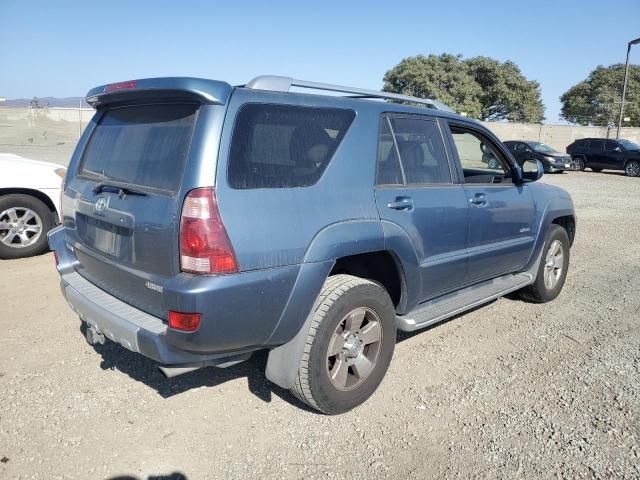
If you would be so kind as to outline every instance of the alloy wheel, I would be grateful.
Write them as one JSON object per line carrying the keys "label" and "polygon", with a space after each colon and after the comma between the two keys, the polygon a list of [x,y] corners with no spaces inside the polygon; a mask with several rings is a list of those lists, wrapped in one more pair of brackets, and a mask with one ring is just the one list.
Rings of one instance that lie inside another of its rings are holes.
{"label": "alloy wheel", "polygon": [[343,391],[351,390],[362,384],[374,370],[381,350],[383,335],[382,323],[378,315],[373,310],[363,307],[359,307],[348,313],[338,324],[329,343],[326,366],[329,378],[334,387]]}
{"label": "alloy wheel", "polygon": [[548,289],[553,289],[557,284],[562,274],[564,266],[564,251],[562,243],[558,240],[554,240],[551,244],[547,252],[543,274],[545,287]]}
{"label": "alloy wheel", "polygon": [[24,248],[35,244],[43,233],[43,224],[39,215],[33,210],[23,207],[13,207],[0,212],[0,242],[5,245],[12,248]]}

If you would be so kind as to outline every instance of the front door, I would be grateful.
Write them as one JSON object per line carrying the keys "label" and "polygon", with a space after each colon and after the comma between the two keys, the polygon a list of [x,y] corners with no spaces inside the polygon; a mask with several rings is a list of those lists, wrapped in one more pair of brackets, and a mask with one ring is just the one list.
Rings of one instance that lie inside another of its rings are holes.
{"label": "front door", "polygon": [[617,141],[609,140],[605,141],[605,148],[602,156],[602,160],[603,168],[615,170],[624,170],[624,154],[623,150]]}
{"label": "front door", "polygon": [[385,116],[381,120],[379,139],[375,197],[381,219],[396,224],[409,235],[418,257],[422,288],[418,295],[421,301],[427,300],[459,288],[466,282],[467,262],[466,246],[468,230],[468,205],[463,186],[455,183],[439,123],[432,117],[419,115],[403,116]]}
{"label": "front door", "polygon": [[464,189],[469,207],[469,234],[467,248],[469,259],[469,268],[468,281],[474,283],[509,273],[521,271],[529,260],[534,244],[534,208],[533,199],[526,184],[518,185],[513,182],[513,171],[514,167],[494,140],[473,126],[461,123],[450,125],[451,138],[456,151],[464,183]]}

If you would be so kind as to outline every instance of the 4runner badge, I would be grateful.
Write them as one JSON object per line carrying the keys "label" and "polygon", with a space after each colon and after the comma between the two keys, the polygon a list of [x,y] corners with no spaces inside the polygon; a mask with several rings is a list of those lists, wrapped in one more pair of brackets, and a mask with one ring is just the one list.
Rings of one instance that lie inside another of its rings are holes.
{"label": "4runner badge", "polygon": [[162,293],[163,291],[163,287],[159,285],[153,283],[149,281],[148,280],[145,284],[146,288]]}

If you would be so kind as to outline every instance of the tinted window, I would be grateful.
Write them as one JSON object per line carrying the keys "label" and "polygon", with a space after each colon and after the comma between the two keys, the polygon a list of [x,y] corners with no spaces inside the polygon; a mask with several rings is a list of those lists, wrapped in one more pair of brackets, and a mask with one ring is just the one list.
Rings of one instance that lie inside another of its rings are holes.
{"label": "tinted window", "polygon": [[381,119],[381,125],[378,144],[376,183],[380,185],[399,185],[403,184],[403,179],[396,148],[392,138],[392,134],[389,128],[387,118]]}
{"label": "tinted window", "polygon": [[509,171],[503,166],[508,164],[502,155],[492,142],[478,132],[455,126],[451,126],[451,131],[464,173],[466,183],[475,183],[496,182],[497,177],[504,178],[509,176]]}
{"label": "tinted window", "polygon": [[603,146],[603,141],[601,140],[591,140],[589,146],[589,148],[598,150],[602,150]]}
{"label": "tinted window", "polygon": [[449,166],[441,135],[436,122],[432,120],[413,118],[392,118],[391,122],[397,145],[405,177],[406,184],[418,184],[451,183],[451,177]]}
{"label": "tinted window", "polygon": [[229,159],[228,180],[231,187],[243,189],[254,188],[279,188],[308,186],[317,182],[326,168],[355,116],[355,112],[350,110],[323,108],[315,108],[267,104],[247,104],[240,109],[237,116],[232,139]]}
{"label": "tinted window", "polygon": [[515,151],[517,153],[524,153],[526,152],[528,147],[523,143],[516,143],[518,144],[513,144],[509,145],[509,147],[511,151]]}
{"label": "tinted window", "polygon": [[575,142],[575,146],[578,147],[585,147],[587,144],[587,140],[578,140]]}
{"label": "tinted window", "polygon": [[196,116],[197,104],[158,104],[150,105],[130,106],[108,110],[100,120],[85,150],[79,174],[100,180],[108,179],[171,192],[175,192],[179,188]]}
{"label": "tinted window", "polygon": [[617,148],[619,148],[618,144],[617,143],[613,141],[607,140],[605,143],[605,150],[608,151],[613,151]]}

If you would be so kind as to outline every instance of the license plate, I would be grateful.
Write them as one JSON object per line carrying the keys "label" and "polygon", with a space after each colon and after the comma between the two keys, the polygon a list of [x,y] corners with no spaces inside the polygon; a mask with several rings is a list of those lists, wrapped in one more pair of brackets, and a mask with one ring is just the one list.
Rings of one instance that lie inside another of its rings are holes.
{"label": "license plate", "polygon": [[570,168],[570,164],[565,164],[565,168]]}
{"label": "license plate", "polygon": [[96,228],[95,233],[95,248],[103,252],[114,256],[118,256],[120,252],[120,243],[121,237],[117,234],[112,231],[103,229]]}

